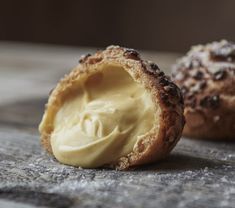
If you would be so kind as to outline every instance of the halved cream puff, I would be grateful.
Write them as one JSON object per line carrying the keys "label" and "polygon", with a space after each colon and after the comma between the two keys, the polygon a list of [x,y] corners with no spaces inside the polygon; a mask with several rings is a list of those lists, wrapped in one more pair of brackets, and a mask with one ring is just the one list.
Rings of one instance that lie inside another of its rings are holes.
{"label": "halved cream puff", "polygon": [[176,144],[180,137],[184,125],[183,106],[183,100],[179,88],[159,69],[157,65],[151,62],[142,60],[138,52],[132,49],[128,49],[117,46],[109,46],[106,50],[82,57],[78,66],[72,70],[70,74],[65,76],[57,85],[50,95],[43,118],[39,127],[41,135],[41,141],[44,148],[55,156],[57,160],[64,164],[86,168],[94,168],[106,166],[118,169],[126,169],[130,167],[152,162],[164,158],[172,149]]}

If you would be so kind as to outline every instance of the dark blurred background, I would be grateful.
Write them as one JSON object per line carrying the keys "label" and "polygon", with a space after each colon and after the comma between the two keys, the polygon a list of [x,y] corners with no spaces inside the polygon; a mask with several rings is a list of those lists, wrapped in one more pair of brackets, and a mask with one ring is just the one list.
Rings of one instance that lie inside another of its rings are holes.
{"label": "dark blurred background", "polygon": [[57,0],[1,0],[0,11],[0,40],[58,44],[62,45],[83,46],[103,47],[112,44],[119,44],[123,46],[152,50],[163,51],[171,51],[184,52],[193,44],[204,43],[225,38],[231,40],[235,41],[235,0],[229,0],[149,0],[121,0],[117,1],[105,0],[69,0],[63,1]]}

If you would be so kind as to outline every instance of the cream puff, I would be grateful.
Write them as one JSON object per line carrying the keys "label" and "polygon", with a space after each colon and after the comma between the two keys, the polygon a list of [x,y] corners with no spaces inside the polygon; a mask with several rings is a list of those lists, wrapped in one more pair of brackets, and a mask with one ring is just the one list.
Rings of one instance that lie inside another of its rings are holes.
{"label": "cream puff", "polygon": [[128,49],[117,46],[109,46],[103,51],[99,51],[93,55],[89,54],[81,58],[78,65],[67,75],[60,81],[50,95],[39,129],[41,136],[41,142],[44,148],[49,152],[53,154],[58,161],[64,164],[85,168],[109,167],[119,169],[126,169],[130,167],[152,162],[162,159],[173,149],[180,137],[184,125],[183,106],[183,99],[179,88],[152,62],[142,60],[138,52],[132,49]]}
{"label": "cream puff", "polygon": [[194,46],[187,54],[187,55],[180,59],[177,64],[173,68],[173,78],[176,83],[181,89],[184,97],[185,107],[185,112],[186,124],[183,133],[185,136],[194,138],[222,140],[235,140],[235,44],[224,40],[219,42],[215,42],[205,45]]}

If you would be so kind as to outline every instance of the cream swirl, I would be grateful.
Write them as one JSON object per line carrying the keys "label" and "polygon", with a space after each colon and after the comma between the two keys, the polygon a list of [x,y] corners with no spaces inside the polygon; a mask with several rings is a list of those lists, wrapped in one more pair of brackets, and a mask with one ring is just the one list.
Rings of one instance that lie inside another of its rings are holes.
{"label": "cream swirl", "polygon": [[114,66],[110,66],[90,76],[80,87],[75,97],[65,101],[55,117],[54,124],[54,130],[51,136],[51,143],[53,152],[55,156],[60,162],[71,165],[89,168],[97,167],[114,162],[121,157],[130,153],[138,140],[153,127],[154,119],[154,109],[150,94],[139,84],[135,82],[129,74],[125,70],[120,67]]}

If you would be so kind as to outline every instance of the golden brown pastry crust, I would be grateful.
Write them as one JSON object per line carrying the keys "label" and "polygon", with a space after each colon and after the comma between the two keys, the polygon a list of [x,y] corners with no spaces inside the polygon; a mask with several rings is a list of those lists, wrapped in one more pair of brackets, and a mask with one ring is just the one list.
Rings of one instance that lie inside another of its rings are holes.
{"label": "golden brown pastry crust", "polygon": [[109,164],[110,167],[114,167],[118,169],[126,169],[132,166],[148,163],[164,158],[172,149],[180,138],[184,124],[183,109],[183,99],[179,88],[159,69],[157,65],[151,62],[142,60],[138,52],[132,49],[128,49],[117,46],[109,46],[103,51],[99,51],[93,55],[88,54],[80,59],[79,64],[71,73],[63,78],[52,92],[49,98],[44,117],[46,125],[42,125],[40,128],[41,138],[41,142],[43,146],[48,152],[52,153],[50,142],[50,135],[53,130],[53,119],[48,116],[50,111],[57,112],[62,102],[61,97],[65,97],[67,89],[72,87],[76,80],[80,79],[85,74],[89,73],[89,70],[97,68],[101,63],[112,63],[121,65],[130,73],[134,80],[138,80],[144,87],[150,91],[155,105],[159,105],[161,109],[161,112],[159,120],[160,127],[154,126],[154,133],[149,134],[139,141],[133,151],[126,156],[119,159],[117,163],[113,164]]}
{"label": "golden brown pastry crust", "polygon": [[208,139],[235,140],[235,43],[224,41],[210,43],[204,46],[196,46],[191,49],[186,56],[179,60],[177,64],[173,68],[173,78],[178,86],[181,88],[184,97],[185,107],[185,112],[186,124],[183,133],[186,136],[195,138]]}

